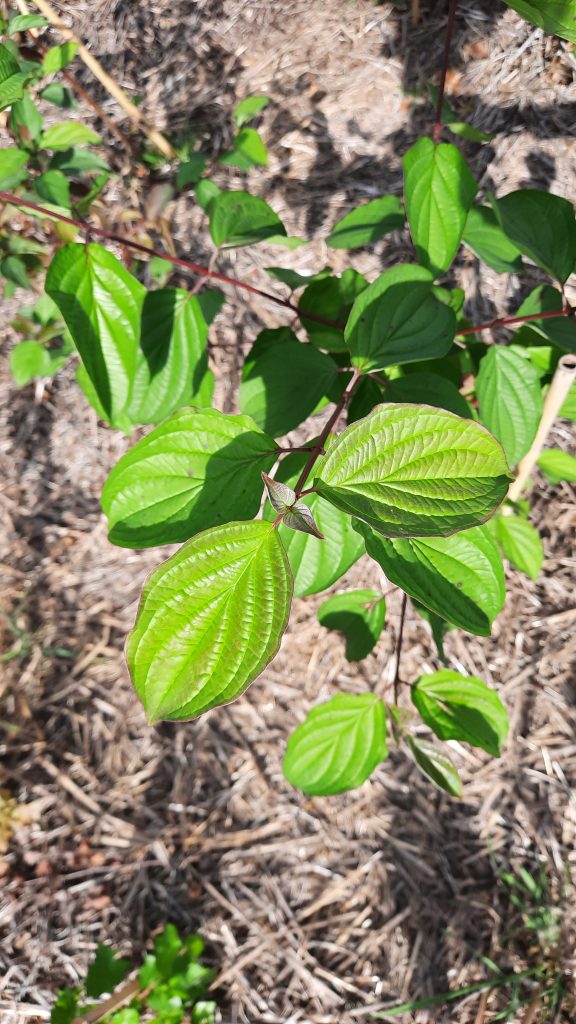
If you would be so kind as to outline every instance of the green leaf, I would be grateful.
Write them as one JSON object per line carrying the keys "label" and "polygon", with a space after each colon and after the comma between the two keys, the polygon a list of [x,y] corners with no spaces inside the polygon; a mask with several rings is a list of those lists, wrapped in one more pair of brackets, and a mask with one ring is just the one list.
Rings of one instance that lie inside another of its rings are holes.
{"label": "green leaf", "polygon": [[538,465],[549,483],[554,485],[563,481],[572,482],[576,482],[576,459],[566,452],[559,450],[548,450],[543,452],[538,460]]}
{"label": "green leaf", "polygon": [[465,677],[456,672],[445,669],[429,675],[422,675],[411,688],[412,700],[423,720],[441,740],[455,739],[481,748],[493,756],[499,756],[508,731],[508,718],[506,710],[497,694],[476,677]]}
{"label": "green leaf", "polygon": [[564,418],[569,420],[576,421],[576,382],[573,383],[569,392],[561,408],[559,415]]}
{"label": "green leaf", "polygon": [[17,286],[26,289],[32,287],[28,276],[25,262],[18,256],[11,255],[6,257],[0,261],[0,274]]}
{"label": "green leaf", "polygon": [[382,595],[372,590],[355,590],[333,596],[323,603],[318,610],[318,620],[325,628],[342,632],[346,641],[346,657],[348,661],[359,661],[367,657],[377,643],[384,626],[386,611],[386,606]]}
{"label": "green leaf", "polygon": [[45,54],[42,61],[42,71],[43,75],[47,75],[58,72],[67,67],[74,58],[80,46],[79,42],[69,41],[60,45],[50,48]]}
{"label": "green leaf", "polygon": [[209,1000],[203,1000],[195,1003],[190,1015],[190,1024],[215,1024],[216,1018],[216,1013],[217,1005],[215,1001]]}
{"label": "green leaf", "polygon": [[287,528],[312,535],[323,541],[323,535],[319,532],[309,508],[304,502],[297,501],[295,491],[285,484],[279,482],[262,472],[262,476],[268,493],[268,498],[273,509],[283,516],[282,522]]}
{"label": "green leaf", "polygon": [[213,201],[222,194],[220,188],[212,181],[208,179],[201,179],[195,187],[195,195],[198,203],[205,212],[210,213],[210,209]]}
{"label": "green leaf", "polygon": [[260,135],[254,128],[242,128],[234,139],[232,150],[221,155],[218,160],[219,164],[237,167],[241,170],[246,171],[256,166],[268,166],[268,153],[265,145]]}
{"label": "green leaf", "polygon": [[387,382],[384,392],[386,401],[402,403],[427,404],[436,408],[442,408],[462,417],[471,419],[472,413],[469,404],[454,385],[449,380],[432,373],[412,373]]}
{"label": "green leaf", "polygon": [[27,178],[27,173],[24,169],[29,157],[28,153],[15,147],[6,147],[0,151],[0,188],[3,190],[9,190],[15,187]]}
{"label": "green leaf", "polygon": [[288,328],[262,331],[246,359],[239,394],[239,404],[242,412],[252,417],[259,426],[274,437],[283,436],[296,427],[311,414],[337,376],[337,367],[330,357],[319,352],[313,346],[302,344]]}
{"label": "green leaf", "polygon": [[390,195],[373,200],[355,209],[337,222],[325,243],[331,248],[354,249],[372,244],[387,234],[404,226],[404,214],[399,200],[396,196]]}
{"label": "green leaf", "polygon": [[444,356],[451,347],[456,331],[456,317],[454,311],[433,294],[433,279],[429,271],[416,265],[400,264],[380,275],[355,301],[345,329],[345,337],[352,356],[352,363],[363,372],[383,369],[388,366]]}
{"label": "green leaf", "polygon": [[111,170],[107,163],[100,155],[80,146],[73,146],[63,152],[55,152],[50,163],[50,169],[58,169],[68,176],[73,178],[88,173],[99,173]]}
{"label": "green leaf", "polygon": [[289,739],[282,769],[288,782],[311,796],[328,796],[348,791],[362,785],[387,755],[385,706],[375,694],[338,694],[328,701],[313,708]]}
{"label": "green leaf", "polygon": [[271,469],[277,457],[276,444],[246,416],[228,416],[213,409],[188,409],[180,410],[141,440],[122,457],[110,473],[102,492],[102,508],[109,521],[110,541],[121,546],[137,548],[185,541],[199,531],[239,517],[249,519],[257,514],[262,496],[261,471]]}
{"label": "green leaf", "polygon": [[76,105],[75,101],[69,90],[58,82],[51,82],[42,89],[39,94],[42,99],[55,105],[63,109],[74,109]]}
{"label": "green leaf", "polygon": [[111,1017],[107,1018],[107,1024],[140,1024],[140,1015],[139,1010],[135,1007],[125,1007],[113,1013]]}
{"label": "green leaf", "polygon": [[141,310],[145,290],[110,252],[97,245],[70,244],[59,250],[54,257],[47,274],[45,288],[60,310],[67,325],[103,408],[113,425],[123,413],[130,399],[136,369]]}
{"label": "green leaf", "polygon": [[457,136],[466,140],[479,143],[492,141],[495,137],[493,134],[487,133],[476,127],[465,122],[451,121],[446,121],[445,126]]}
{"label": "green leaf", "polygon": [[495,209],[505,234],[516,244],[520,251],[549,273],[554,278],[563,284],[572,272],[576,261],[576,224],[573,206],[565,199],[544,191],[533,189],[520,189],[495,201]]}
{"label": "green leaf", "polygon": [[26,148],[38,142],[43,126],[43,119],[37,107],[31,98],[29,92],[25,92],[21,100],[13,104],[10,117],[10,124],[13,131]]}
{"label": "green leaf", "polygon": [[203,153],[199,152],[191,153],[187,160],[181,164],[177,171],[176,180],[177,189],[182,189],[189,185],[196,185],[199,181],[208,161],[207,156]]}
{"label": "green leaf", "polygon": [[9,357],[10,368],[15,384],[19,387],[26,385],[35,377],[51,377],[67,362],[67,355],[62,356],[60,352],[49,350],[34,340],[26,340],[12,347]]}
{"label": "green leaf", "polygon": [[57,170],[49,170],[34,180],[34,188],[39,197],[44,201],[66,209],[70,209],[70,188],[68,180],[62,172]]}
{"label": "green leaf", "polygon": [[435,744],[416,736],[407,736],[406,741],[410,752],[417,766],[425,776],[439,788],[456,797],[462,797],[462,784],[458,774],[452,762],[445,752]]}
{"label": "green leaf", "polygon": [[78,122],[68,121],[50,126],[42,135],[40,141],[40,148],[45,149],[64,151],[79,144],[98,144],[101,140],[99,135],[85,125]]}
{"label": "green leaf", "polygon": [[269,96],[261,95],[255,95],[246,97],[236,105],[233,116],[235,124],[239,128],[253,120],[270,102]]}
{"label": "green leaf", "polygon": [[507,0],[507,4],[528,20],[549,33],[576,43],[576,0]]}
{"label": "green leaf", "polygon": [[503,451],[498,442],[479,424],[427,406],[389,404],[376,407],[370,415],[346,428],[328,452],[315,483],[318,492],[337,507],[371,525],[378,532],[388,537],[443,536],[477,525],[490,517],[505,497],[510,479]]}
{"label": "green leaf", "polygon": [[454,624],[448,622],[412,598],[412,606],[419,616],[429,624],[434,642],[436,646],[439,658],[446,663],[446,657],[444,649],[444,639],[447,633],[455,628]]}
{"label": "green leaf", "polygon": [[[347,348],[344,338],[344,327],[355,300],[367,287],[367,281],[365,277],[349,267],[340,277],[327,276],[323,273],[315,277],[307,286],[299,302],[299,309],[302,325],[306,329],[310,339],[317,347],[336,352],[346,352]],[[342,327],[335,327],[306,318],[306,312],[340,323]]]}
{"label": "green leaf", "polygon": [[480,363],[480,369],[476,379],[476,390],[481,420],[501,443],[511,466],[515,466],[528,451],[537,431],[541,417],[543,405],[538,371],[523,351],[515,348],[492,345]]}
{"label": "green leaf", "polygon": [[157,967],[162,977],[169,979],[174,969],[175,962],[180,953],[183,948],[183,942],[176,927],[172,924],[168,922],[165,926],[161,934],[154,939],[154,949]]}
{"label": "green leaf", "polygon": [[198,397],[208,366],[206,345],[208,329],[198,297],[185,290],[166,288],[147,293],[142,308],[141,332],[136,371],[131,399],[126,413],[134,424],[158,423],[177,409],[188,404],[200,404]]}
{"label": "green leaf", "polygon": [[8,26],[8,35],[13,35],[19,32],[27,31],[33,28],[41,28],[46,27],[49,23],[45,18],[39,15],[16,15],[10,18]]}
{"label": "green leaf", "polygon": [[211,708],[227,703],[239,696],[276,655],[289,616],[293,581],[286,553],[276,531],[270,523],[255,521],[230,523],[198,534],[175,555],[151,574],[145,586],[135,627],[128,639],[127,656],[134,685],[151,722],[161,719],[180,720],[194,718]]}
{"label": "green leaf", "polygon": [[520,251],[505,234],[493,210],[487,206],[472,206],[467,217],[462,240],[480,259],[498,273],[520,273],[523,269],[522,257]]}
{"label": "green leaf", "polygon": [[449,537],[386,540],[361,523],[356,528],[364,538],[368,554],[378,562],[390,582],[400,587],[411,597],[445,620],[476,635],[490,635],[492,623],[505,603],[505,582],[503,565],[495,542],[486,527],[477,527]]}
{"label": "green leaf", "polygon": [[265,271],[271,276],[285,284],[293,291],[309,285],[315,281],[331,276],[330,268],[326,268],[317,274],[303,274],[289,268],[275,267],[264,267]]}
{"label": "green leaf", "polygon": [[[564,350],[571,352],[576,352],[576,323],[571,316],[561,315],[557,318],[553,317],[539,321],[532,321],[526,326]],[[530,315],[535,313],[561,311],[563,307],[563,302],[561,293],[553,287],[544,285],[536,287],[527,297],[518,310],[518,316]]]}
{"label": "green leaf", "polygon": [[72,1024],[76,1016],[78,1008],[80,993],[79,989],[66,988],[58,990],[55,1002],[52,1008],[50,1018],[51,1024]]}
{"label": "green leaf", "polygon": [[210,221],[210,234],[215,245],[232,247],[250,245],[277,235],[286,235],[286,230],[276,213],[260,198],[242,191],[221,192],[213,198],[207,210]]}
{"label": "green leaf", "polygon": [[477,192],[477,184],[466,162],[457,148],[450,144],[435,144],[430,138],[421,138],[409,151],[404,158],[404,192],[407,215],[410,229],[420,262],[431,270],[436,278],[449,268],[455,256],[462,238],[469,210]]}
{"label": "green leaf", "polygon": [[0,44],[0,111],[11,105],[22,97],[26,80],[26,76],[20,72],[20,66],[17,60],[6,46]]}
{"label": "green leaf", "polygon": [[542,542],[538,533],[533,526],[521,517],[513,515],[500,515],[493,520],[495,535],[504,555],[514,567],[528,575],[534,581],[540,573],[544,556]]}
{"label": "green leaf", "polygon": [[129,960],[117,957],[116,951],[110,946],[99,944],[93,961],[88,971],[86,979],[86,992],[89,997],[96,998],[105,993],[111,994],[118,984],[124,979],[131,969],[131,965]]}

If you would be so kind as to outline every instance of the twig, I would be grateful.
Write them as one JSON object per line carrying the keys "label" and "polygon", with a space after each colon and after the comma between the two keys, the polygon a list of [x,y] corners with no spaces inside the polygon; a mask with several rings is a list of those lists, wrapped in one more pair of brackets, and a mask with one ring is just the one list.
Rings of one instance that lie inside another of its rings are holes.
{"label": "twig", "polygon": [[492,321],[461,330],[457,332],[459,336],[466,336],[474,334],[484,330],[506,327],[538,320],[552,319],[567,316],[573,316],[575,311],[573,307],[567,305],[558,310],[530,314],[500,318]]}
{"label": "twig", "polygon": [[417,25],[420,19],[420,0],[412,0],[411,9],[411,17],[412,25],[415,26]]}
{"label": "twig", "polygon": [[294,489],[297,497],[301,497],[303,488],[318,457],[324,451],[325,445],[331,431],[338,421],[343,411],[359,383],[361,379],[361,375],[359,371],[355,371],[347,387],[336,406],[332,414],[324,426],[316,444],[314,446]]}
{"label": "twig", "polygon": [[30,0],[37,8],[66,39],[78,44],[78,54],[87,66],[104,87],[114,98],[127,114],[140,128],[148,137],[155,147],[169,159],[177,158],[177,153],[167,139],[158,131],[148,124],[146,117],[140,109],[133,104],[129,97],[113,78],[108,74],[99,62],[78,39],[73,31],[65,25],[58,14],[46,0]]}
{"label": "twig", "polygon": [[394,703],[396,706],[398,704],[400,677],[400,669],[404,630],[407,605],[407,594],[403,593],[400,617],[400,621],[396,647],[395,657],[396,661],[395,666],[395,671],[393,683]]}
{"label": "twig", "polygon": [[537,432],[530,449],[518,465],[516,478],[510,487],[508,494],[508,499],[513,502],[518,500],[535,465],[540,455],[550,430],[563,404],[572,385],[576,379],[576,355],[566,355],[560,359],[544,404],[543,412]]}
{"label": "twig", "polygon": [[446,31],[444,53],[438,89],[438,97],[435,122],[433,134],[434,143],[438,145],[442,128],[442,113],[447,74],[450,56],[450,52],[455,19],[457,0],[450,0]]}

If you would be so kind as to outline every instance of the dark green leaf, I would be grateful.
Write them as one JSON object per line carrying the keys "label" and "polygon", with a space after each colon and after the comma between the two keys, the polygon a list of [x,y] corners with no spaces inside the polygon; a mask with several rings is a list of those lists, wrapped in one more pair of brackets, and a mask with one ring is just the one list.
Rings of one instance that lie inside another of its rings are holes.
{"label": "dark green leaf", "polygon": [[199,181],[208,161],[207,157],[204,153],[196,152],[191,154],[187,160],[181,164],[177,171],[176,180],[177,189],[182,189],[189,185],[196,185]]}
{"label": "dark green leaf", "polygon": [[293,581],[287,557],[277,532],[269,522],[256,521],[231,523],[198,534],[152,574],[145,585],[135,627],[128,639],[127,656],[135,688],[143,703],[150,722],[162,719],[180,720],[194,718],[212,708],[229,702],[239,696],[260,673],[276,654],[289,616]]}
{"label": "dark green leaf", "polygon": [[344,218],[337,222],[325,243],[332,248],[354,249],[372,244],[387,234],[404,226],[404,214],[399,199],[395,196],[390,195],[373,200],[347,214]]}
{"label": "dark green leaf", "polygon": [[381,700],[374,694],[339,694],[325,703],[314,707],[289,739],[283,765],[284,775],[291,784],[312,796],[325,796],[345,792],[362,785],[375,769],[387,756],[385,707]]}
{"label": "dark green leaf", "polygon": [[51,1011],[50,1020],[51,1024],[72,1024],[77,1013],[80,994],[80,989],[65,988],[58,991],[54,1005]]}
{"label": "dark green leaf", "polygon": [[318,620],[325,628],[341,632],[346,640],[346,657],[348,661],[359,661],[366,657],[376,645],[384,626],[386,611],[386,606],[382,595],[372,590],[355,590],[333,596],[323,603],[318,610]]}
{"label": "dark green leaf", "polygon": [[385,401],[401,403],[427,404],[434,407],[445,409],[465,418],[470,418],[472,414],[470,406],[466,400],[449,380],[432,373],[412,373],[406,376],[399,377],[387,383],[384,392]]}
{"label": "dark green leaf", "polygon": [[69,90],[58,82],[52,82],[43,88],[40,92],[40,98],[55,105],[62,109],[74,109],[76,105],[73,97]]}
{"label": "dark green leaf", "polygon": [[542,453],[538,460],[538,465],[548,482],[554,485],[563,481],[572,482],[576,482],[576,458],[568,453],[560,450],[547,450]]}
{"label": "dark green leaf", "polygon": [[446,657],[444,649],[444,639],[447,633],[456,628],[453,624],[448,622],[432,611],[413,599],[411,600],[412,606],[419,616],[421,617],[429,624],[434,642],[436,646],[439,658],[446,663]]}
{"label": "dark green leaf", "polygon": [[421,138],[404,157],[404,192],[407,215],[410,229],[420,262],[431,270],[436,278],[449,268],[455,256],[462,238],[469,210],[477,192],[477,184],[466,162],[457,148],[450,144],[435,144],[430,138]]}
{"label": "dark green leaf", "polygon": [[274,437],[283,436],[296,427],[312,413],[337,375],[337,367],[330,357],[319,352],[313,346],[300,343],[295,335],[286,328],[262,332],[247,357],[239,393],[239,404],[242,411],[253,418],[259,426]]}
{"label": "dark green leaf", "polygon": [[9,190],[15,187],[27,178],[27,173],[24,169],[29,157],[28,153],[15,147],[6,147],[0,151],[0,188],[3,190]]}
{"label": "dark green leaf", "polygon": [[165,978],[169,979],[174,968],[175,961],[183,948],[183,943],[176,927],[169,922],[164,928],[161,934],[154,939],[154,949],[157,967],[161,975]]}
{"label": "dark green leaf", "polygon": [[523,268],[521,252],[505,234],[492,208],[487,206],[472,206],[468,214],[462,240],[485,263],[498,273],[520,273]]}
{"label": "dark green leaf", "polygon": [[551,34],[557,35],[572,42],[576,42],[576,0],[505,0],[510,6],[529,21]]}
{"label": "dark green leaf", "polygon": [[519,250],[563,284],[573,271],[576,261],[576,223],[572,204],[565,199],[544,191],[533,189],[522,189],[505,195],[494,204],[505,234],[518,246]]}
{"label": "dark green leaf", "polygon": [[130,960],[117,957],[117,951],[108,945],[99,944],[93,961],[88,971],[86,979],[86,992],[89,997],[96,998],[105,993],[110,994],[129,972],[131,968]]}
{"label": "dark green leaf", "polygon": [[140,441],[121,458],[108,477],[102,495],[102,507],[109,521],[110,540],[119,546],[144,547],[185,541],[199,531],[237,517],[249,519],[257,514],[262,496],[261,470],[270,470],[277,457],[277,450],[273,441],[246,416],[228,416],[213,409],[181,409]]}
{"label": "dark green leaf", "polygon": [[452,309],[437,299],[432,290],[433,282],[432,275],[423,267],[399,264],[383,274],[356,299],[346,326],[345,335],[354,365],[364,372],[382,369],[387,366],[440,357],[446,354],[451,346],[456,332],[456,318]]}
{"label": "dark green leaf", "polygon": [[68,180],[62,172],[57,170],[49,170],[34,180],[34,188],[39,197],[44,201],[66,209],[70,209],[70,188]]}
{"label": "dark green leaf", "polygon": [[[553,317],[539,321],[531,321],[528,326],[530,330],[536,332],[565,351],[576,352],[576,323],[573,317],[562,315],[557,318]],[[558,290],[550,286],[538,286],[527,297],[518,310],[518,316],[530,315],[535,313],[561,311],[563,307],[562,295]]]}
{"label": "dark green leaf", "polygon": [[270,101],[268,97],[264,95],[254,95],[245,98],[236,105],[234,112],[234,121],[237,127],[241,127],[252,120],[268,105]]}
{"label": "dark green leaf", "polygon": [[55,152],[50,163],[50,168],[60,170],[68,176],[73,178],[81,176],[86,173],[106,172],[110,169],[107,163],[100,155],[80,146],[73,146],[63,152]]}
{"label": "dark green leaf", "polygon": [[[356,298],[367,288],[366,278],[352,269],[347,269],[340,278],[318,274],[313,281],[309,283],[300,299],[299,308],[302,324],[306,329],[310,339],[317,347],[336,352],[346,352],[347,348],[344,338],[344,327]],[[306,312],[312,313],[325,319],[341,324],[340,328],[316,322],[306,317]]]}
{"label": "dark green leaf", "polygon": [[516,465],[527,452],[534,438],[540,422],[543,405],[538,371],[522,349],[492,346],[480,362],[480,370],[476,379],[476,390],[481,420],[501,443],[511,466]]}
{"label": "dark green leaf", "polygon": [[435,744],[415,736],[407,736],[406,741],[410,752],[417,766],[427,778],[439,788],[456,797],[462,797],[462,785],[458,774],[450,759],[441,747]]}
{"label": "dark green leaf", "polygon": [[145,290],[110,252],[97,245],[70,244],[57,252],[48,271],[45,288],[48,294],[60,309],[104,410],[114,425],[124,413],[131,397],[137,362],[141,310]]}
{"label": "dark green leaf", "polygon": [[466,677],[456,672],[445,669],[432,674],[421,676],[411,688],[412,700],[423,720],[441,740],[455,739],[481,748],[493,756],[499,756],[508,731],[508,718],[506,710],[497,694],[476,677]]}
{"label": "dark green leaf", "polygon": [[260,135],[254,128],[242,128],[234,139],[232,150],[221,155],[217,161],[221,164],[236,167],[244,171],[250,170],[253,166],[268,166],[268,155],[266,147]]}
{"label": "dark green leaf", "polygon": [[502,561],[493,538],[486,527],[478,527],[449,537],[386,540],[362,524],[358,524],[357,529],[364,538],[368,554],[378,562],[390,582],[400,587],[411,597],[447,621],[476,635],[490,635],[492,623],[504,604],[505,596],[505,582]]}
{"label": "dark green leaf", "polygon": [[210,219],[210,233],[216,246],[244,246],[259,242],[276,235],[286,235],[286,230],[276,213],[260,198],[241,191],[221,192],[212,199],[207,211]]}
{"label": "dark green leaf", "polygon": [[504,555],[514,567],[527,574],[534,581],[540,573],[544,555],[542,542],[538,533],[531,524],[519,516],[502,514],[494,519],[494,533],[500,545]]}
{"label": "dark green leaf", "polygon": [[0,261],[0,274],[17,286],[28,290],[31,286],[28,276],[25,262],[18,256],[11,255],[6,257]]}
{"label": "dark green leaf", "polygon": [[337,507],[369,524],[378,532],[390,537],[445,536],[483,522],[492,515],[505,496],[510,478],[502,449],[497,441],[479,424],[427,406],[389,404],[376,407],[370,415],[346,428],[328,452],[315,483],[318,492]]}

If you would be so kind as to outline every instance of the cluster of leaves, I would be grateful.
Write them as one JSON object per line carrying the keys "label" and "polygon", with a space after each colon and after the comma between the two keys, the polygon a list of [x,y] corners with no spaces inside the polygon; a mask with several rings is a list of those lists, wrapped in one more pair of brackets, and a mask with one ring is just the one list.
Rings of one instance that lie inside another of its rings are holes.
{"label": "cluster of leaves", "polygon": [[[95,1010],[101,1010],[97,1018],[105,1024],[140,1024],[140,1020],[148,1020],[152,1011],[155,1024],[180,1024],[184,1019],[191,1024],[215,1024],[216,1002],[205,997],[217,972],[201,963],[204,944],[199,935],[193,934],[182,938],[174,925],[168,924],[154,942],[154,951],[147,956],[133,984],[117,989],[133,969],[130,961],[119,957],[113,948],[103,944],[99,945],[83,986],[60,989],[50,1015],[51,1024],[68,1024],[88,1014],[93,1017]],[[104,995],[112,997],[103,1004],[93,1003]]]}
{"label": "cluster of leaves", "polygon": [[[443,637],[453,627],[488,636],[506,597],[502,556],[535,579],[542,564],[542,546],[525,501],[506,502],[512,470],[529,450],[540,422],[545,393],[561,355],[576,351],[576,324],[564,305],[563,288],[576,266],[576,222],[570,202],[531,188],[479,201],[477,181],[457,145],[421,138],[404,157],[404,196],[380,196],[360,206],[334,225],[326,240],[330,248],[358,249],[409,226],[416,261],[394,266],[370,283],[352,267],[337,276],[329,266],[310,278],[274,265],[267,272],[294,294],[282,303],[298,315],[299,327],[261,331],[245,358],[238,400],[241,415],[226,415],[211,407],[214,381],[208,362],[208,330],[225,297],[212,289],[195,294],[165,284],[148,288],[101,245],[68,242],[55,255],[47,272],[45,297],[25,314],[40,342],[64,324],[66,344],[79,358],[78,381],[102,420],[123,431],[149,424],[154,427],[119,460],[101,494],[112,543],[134,548],[186,542],[148,579],[126,653],[133,681],[150,721],[190,719],[239,696],[275,656],[288,621],[293,596],[317,594],[332,586],[366,552],[429,623],[444,664]],[[507,718],[500,698],[482,681],[444,668],[411,681],[412,713],[369,693],[339,694],[312,711],[288,743],[284,767],[290,782],[314,795],[338,793],[362,784],[387,755],[389,737],[402,745],[424,774],[454,796],[462,791],[458,774],[438,739],[467,742],[496,756],[506,736]],[[463,316],[464,292],[441,283],[463,245],[498,273],[523,276],[533,264],[552,280],[530,291],[518,314],[532,317],[505,346],[485,344]],[[179,186],[193,189],[217,250],[264,242],[298,244],[266,201],[245,191],[223,189],[207,175],[208,157],[190,146],[181,154]],[[385,599],[379,592],[359,590],[336,595],[319,608],[320,624],[344,633],[350,660],[367,656],[386,623]],[[248,97],[235,111],[236,136],[220,162],[243,170],[265,161],[264,143],[248,123],[265,106],[265,97]],[[320,434],[294,450],[278,443],[332,401],[336,406]],[[554,480],[574,477],[574,461],[563,452],[544,453],[542,469]],[[575,393],[571,393],[563,413],[574,418]],[[348,424],[338,437],[333,433],[344,413]],[[259,519],[264,484],[268,500]]]}

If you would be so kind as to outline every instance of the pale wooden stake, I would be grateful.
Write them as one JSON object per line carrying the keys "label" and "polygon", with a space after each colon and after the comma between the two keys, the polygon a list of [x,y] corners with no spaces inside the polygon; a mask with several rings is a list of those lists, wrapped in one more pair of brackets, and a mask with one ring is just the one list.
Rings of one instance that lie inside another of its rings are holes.
{"label": "pale wooden stake", "polygon": [[516,478],[511,485],[508,494],[508,500],[517,502],[533,469],[541,453],[550,430],[565,400],[572,385],[576,379],[576,355],[567,355],[561,357],[545,400],[541,420],[531,448],[518,465]]}
{"label": "pale wooden stake", "polygon": [[175,159],[177,155],[175,150],[166,138],[159,132],[148,124],[144,115],[140,109],[133,104],[129,97],[118,84],[105,70],[97,59],[92,55],[75,35],[62,21],[58,14],[46,0],[30,0],[34,5],[67,40],[77,43],[79,47],[78,54],[86,65],[98,79],[104,87],[116,100],[129,117],[133,120],[148,137],[155,147],[169,159]]}

